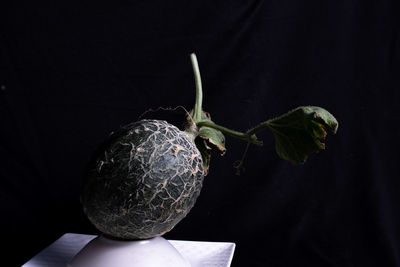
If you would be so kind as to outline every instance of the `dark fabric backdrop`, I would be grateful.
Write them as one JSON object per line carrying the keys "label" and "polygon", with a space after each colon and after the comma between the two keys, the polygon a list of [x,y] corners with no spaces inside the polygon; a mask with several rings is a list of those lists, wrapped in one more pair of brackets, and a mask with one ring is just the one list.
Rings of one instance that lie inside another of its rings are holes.
{"label": "dark fabric backdrop", "polygon": [[[83,0],[66,2],[10,1],[0,4],[0,182],[1,241],[8,246],[2,250],[2,266],[19,266],[66,232],[97,234],[82,212],[79,197],[84,168],[97,145],[113,130],[136,119],[148,108],[184,106],[189,109],[193,106],[195,90],[189,52],[197,52],[204,85],[204,107],[218,123],[237,130],[245,130],[261,121],[271,118],[297,106],[310,104],[324,107],[333,113],[340,122],[338,134],[327,138],[327,150],[311,156],[305,165],[294,166],[279,159],[275,153],[272,133],[266,132],[259,135],[264,141],[264,147],[251,147],[245,163],[246,173],[235,177],[232,165],[242,154],[246,144],[228,137],[226,156],[212,155],[210,174],[206,177],[201,196],[189,215],[164,237],[171,239],[236,242],[237,246],[232,266],[339,266],[343,267],[370,266],[400,266],[399,158],[400,88],[400,34],[398,25],[399,1],[363,1],[359,0],[315,1],[268,0],[222,1],[187,1],[123,0],[104,2]],[[180,127],[185,115],[180,109],[175,111],[146,113],[145,118],[167,119]]]}

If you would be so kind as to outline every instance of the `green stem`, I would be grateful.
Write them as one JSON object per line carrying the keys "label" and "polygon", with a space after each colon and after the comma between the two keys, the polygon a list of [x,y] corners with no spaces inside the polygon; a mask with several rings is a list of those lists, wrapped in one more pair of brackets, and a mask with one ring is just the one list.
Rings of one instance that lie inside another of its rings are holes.
{"label": "green stem", "polygon": [[196,91],[196,97],[195,102],[193,120],[194,118],[195,123],[201,121],[202,105],[203,98],[202,85],[201,79],[200,72],[197,59],[195,53],[191,53],[190,56],[191,61],[193,69],[195,81]]}
{"label": "green stem", "polygon": [[257,140],[257,137],[253,134],[243,133],[238,131],[232,130],[214,123],[215,122],[209,121],[200,121],[196,123],[198,127],[206,126],[220,131],[233,137],[258,145],[262,146],[262,141]]}
{"label": "green stem", "polygon": [[270,120],[262,122],[261,123],[251,129],[246,132],[246,134],[251,135],[253,135],[262,130],[268,127],[270,127]]}
{"label": "green stem", "polygon": [[202,106],[203,98],[202,85],[199,67],[196,55],[195,53],[191,53],[190,56],[191,62],[193,69],[194,76],[196,89],[196,96],[193,114],[193,120],[196,126],[200,128],[200,127],[205,126],[216,129],[220,131],[233,137],[235,137],[256,145],[262,145],[262,141],[259,141],[255,135],[259,131],[269,126],[269,121],[261,123],[255,127],[244,133],[229,129],[225,127],[218,125],[211,121],[206,121],[202,120]]}

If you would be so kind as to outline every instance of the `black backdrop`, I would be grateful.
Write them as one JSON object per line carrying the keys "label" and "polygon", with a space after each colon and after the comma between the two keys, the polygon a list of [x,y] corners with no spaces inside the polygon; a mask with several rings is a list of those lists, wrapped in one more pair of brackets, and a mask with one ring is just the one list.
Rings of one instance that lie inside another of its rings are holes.
{"label": "black backdrop", "polygon": [[[134,121],[148,108],[184,106],[189,109],[193,104],[195,91],[189,53],[197,52],[204,85],[204,107],[217,123],[239,130],[245,130],[259,122],[280,114],[296,106],[309,104],[323,106],[337,117],[340,124],[338,134],[327,138],[327,150],[311,156],[305,165],[294,166],[279,159],[275,153],[272,135],[268,132],[260,134],[265,143],[262,148],[252,147],[245,163],[246,173],[235,177],[232,167],[233,162],[241,157],[244,147],[243,142],[227,137],[228,152],[223,158],[213,154],[210,172],[205,181],[201,195],[192,211],[166,238],[173,239],[235,242],[237,246],[232,266],[400,266],[399,219],[400,184],[398,175],[400,60],[400,34],[396,18],[400,13],[398,1],[291,1],[287,0],[207,1],[144,1],[132,0],[101,2],[84,0],[70,3],[32,1],[1,4],[0,33],[0,171],[1,242],[8,247],[2,250],[2,262],[10,262],[6,266],[19,266],[66,232],[97,234],[80,209],[79,196],[83,170],[96,146],[112,131],[125,124]],[[144,117],[166,119],[180,126],[184,115],[181,110],[147,113]]]}

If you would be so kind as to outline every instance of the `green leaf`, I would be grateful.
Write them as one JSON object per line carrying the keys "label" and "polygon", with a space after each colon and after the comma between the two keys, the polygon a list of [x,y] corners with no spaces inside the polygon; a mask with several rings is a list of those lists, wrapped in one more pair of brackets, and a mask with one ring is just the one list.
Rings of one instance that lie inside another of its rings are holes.
{"label": "green leaf", "polygon": [[[199,128],[198,136],[205,140],[209,149],[216,148],[220,151],[222,155],[226,152],[225,143],[225,138],[222,132],[216,129],[210,127],[204,126],[203,126]],[[206,112],[202,111],[201,116],[201,120],[204,121],[208,121],[212,122],[210,114]]]}
{"label": "green leaf", "polygon": [[226,151],[225,144],[225,138],[223,134],[218,130],[209,127],[203,126],[205,127],[201,127],[199,131],[198,136],[204,139],[210,147],[214,147],[217,148],[223,155]]}
{"label": "green leaf", "polygon": [[[226,151],[225,144],[225,138],[222,132],[210,127],[204,126],[197,128],[193,119],[193,115],[195,111],[191,110],[187,118],[187,122],[185,127],[185,131],[190,133],[191,132],[195,132],[195,144],[199,150],[202,156],[203,162],[203,166],[205,170],[205,173],[207,173],[209,167],[211,155],[211,150],[215,148],[223,155]],[[201,121],[208,121],[212,122],[211,118],[209,113],[202,111],[201,114]],[[193,127],[197,129],[193,131]]]}
{"label": "green leaf", "polygon": [[295,164],[299,164],[304,163],[311,152],[317,152],[325,148],[325,144],[320,141],[326,138],[327,132],[325,131],[330,130],[334,135],[336,132],[338,127],[338,123],[334,116],[324,109],[316,106],[303,106],[295,109],[277,118],[269,120],[267,124],[274,134],[276,145],[276,151],[281,158],[289,161]]}

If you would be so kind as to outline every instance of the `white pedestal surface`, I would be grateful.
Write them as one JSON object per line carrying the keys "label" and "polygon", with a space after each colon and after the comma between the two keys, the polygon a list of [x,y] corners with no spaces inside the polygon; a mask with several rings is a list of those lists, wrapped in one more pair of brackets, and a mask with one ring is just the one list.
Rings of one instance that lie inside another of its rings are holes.
{"label": "white pedestal surface", "polygon": [[[183,241],[172,240],[168,240],[172,248],[165,247],[165,239],[161,238],[156,238],[152,245],[157,249],[162,245],[162,249],[167,249],[164,251],[174,254],[174,251],[179,252],[182,257],[187,260],[191,267],[229,267],[232,261],[235,245],[234,243],[222,242]],[[92,243],[97,244],[97,247],[103,247],[108,244],[113,245],[112,242],[122,242],[120,241],[115,241],[99,237],[92,235],[85,235],[81,234],[67,233],[60,238],[48,247],[38,254],[21,267],[66,267],[69,262],[73,259],[75,255],[79,252],[91,241],[95,239]],[[141,253],[146,253],[146,246],[150,245],[144,241],[136,241],[123,246],[124,251],[130,247],[139,246],[139,254],[142,248]],[[113,253],[121,253],[121,248],[120,250]],[[112,267],[120,267],[117,264]]]}
{"label": "white pedestal surface", "polygon": [[104,236],[100,236],[91,240],[67,265],[69,267],[145,267],[191,267],[191,265],[185,257],[180,254],[172,244],[162,237],[157,237],[145,240],[128,241],[116,240],[108,238]]}

